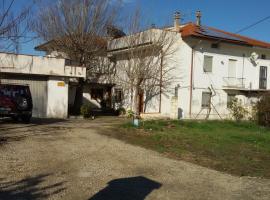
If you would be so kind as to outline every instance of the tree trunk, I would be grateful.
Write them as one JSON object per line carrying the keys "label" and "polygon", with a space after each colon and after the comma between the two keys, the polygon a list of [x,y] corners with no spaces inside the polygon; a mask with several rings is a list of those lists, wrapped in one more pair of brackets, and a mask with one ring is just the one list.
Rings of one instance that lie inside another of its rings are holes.
{"label": "tree trunk", "polygon": [[134,90],[135,88],[134,101],[134,107],[133,110],[134,108],[135,117],[138,117],[140,115],[139,100],[139,93],[140,87],[139,86],[135,86]]}

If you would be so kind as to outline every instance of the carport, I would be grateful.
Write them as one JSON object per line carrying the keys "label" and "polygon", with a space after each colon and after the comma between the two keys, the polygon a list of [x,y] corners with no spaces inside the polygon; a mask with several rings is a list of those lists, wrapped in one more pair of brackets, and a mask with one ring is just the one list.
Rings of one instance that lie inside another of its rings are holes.
{"label": "carport", "polygon": [[5,74],[0,74],[0,79],[1,83],[14,84],[16,84],[29,85],[32,96],[33,106],[33,117],[46,117],[47,111],[47,106],[48,94],[47,83],[48,77],[44,76],[35,76],[25,75]]}
{"label": "carport", "polygon": [[69,85],[70,80],[75,78],[85,78],[86,71],[84,67],[76,66],[67,66],[64,59],[56,58],[14,54],[0,53],[0,83],[16,84],[29,85],[32,96],[33,104],[33,116],[43,118],[64,118],[68,117]]}

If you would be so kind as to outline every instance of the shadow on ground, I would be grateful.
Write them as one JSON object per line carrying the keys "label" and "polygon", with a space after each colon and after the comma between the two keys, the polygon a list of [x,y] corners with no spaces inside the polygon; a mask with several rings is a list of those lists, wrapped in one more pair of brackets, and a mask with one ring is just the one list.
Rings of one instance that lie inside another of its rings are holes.
{"label": "shadow on ground", "polygon": [[137,176],[139,177],[134,177],[118,179],[113,180],[108,183],[108,186],[100,191],[88,200],[144,200],[153,190],[158,189],[163,185],[157,182],[141,176]]}
{"label": "shadow on ground", "polygon": [[[2,118],[1,120],[0,118],[0,146],[9,142],[15,141],[19,141],[27,137],[37,135],[49,135],[53,132],[60,129],[65,129],[65,126],[53,126],[55,123],[55,125],[59,124],[63,122],[68,123],[68,120],[60,119],[43,119],[33,118],[29,124],[22,123],[18,122],[15,122],[10,119],[6,118]],[[51,126],[46,126],[46,125],[50,125]]]}
{"label": "shadow on ground", "polygon": [[0,199],[7,200],[13,200],[24,199],[31,200],[44,199],[48,199],[48,197],[52,197],[52,196],[57,194],[60,193],[66,189],[64,185],[65,182],[59,182],[49,185],[46,184],[46,179],[53,174],[43,174],[32,177],[28,177],[24,179],[17,181],[12,182],[14,181],[5,182],[5,179],[1,178],[0,181]]}
{"label": "shadow on ground", "polygon": [[[47,125],[54,124],[62,122],[66,122],[68,120],[62,119],[56,119],[38,118],[32,118],[30,123],[27,124],[25,123],[15,121],[9,118],[0,118],[0,125],[6,125],[3,127],[0,126],[0,131],[2,130],[6,130],[17,129],[30,127],[43,125]],[[16,126],[13,125],[17,124],[16,125]]]}

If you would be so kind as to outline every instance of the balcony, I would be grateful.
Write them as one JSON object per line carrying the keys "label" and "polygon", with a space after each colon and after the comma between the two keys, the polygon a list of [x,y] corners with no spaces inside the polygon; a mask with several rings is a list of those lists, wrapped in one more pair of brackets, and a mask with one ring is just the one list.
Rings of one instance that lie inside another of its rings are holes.
{"label": "balcony", "polygon": [[223,80],[223,87],[229,88],[240,89],[244,89],[246,88],[245,83],[245,78],[228,77],[224,77]]}

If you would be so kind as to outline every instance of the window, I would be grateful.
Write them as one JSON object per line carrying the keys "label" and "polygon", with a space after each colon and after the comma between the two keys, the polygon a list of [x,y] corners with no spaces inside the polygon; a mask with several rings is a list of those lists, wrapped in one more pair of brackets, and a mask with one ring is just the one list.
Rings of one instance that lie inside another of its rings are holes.
{"label": "window", "polygon": [[211,93],[209,92],[202,92],[202,108],[209,108],[210,107],[211,99]]}
{"label": "window", "polygon": [[236,69],[237,64],[237,60],[229,59],[228,64],[228,77],[230,81],[234,81],[235,77],[236,79],[236,75],[237,67]]}
{"label": "window", "polygon": [[267,67],[265,66],[260,66],[260,70],[259,85],[259,89],[266,89],[267,87]]}
{"label": "window", "polygon": [[217,48],[215,49],[219,48],[219,44],[217,43],[212,43],[211,46],[211,48]]}
{"label": "window", "polygon": [[266,55],[264,54],[262,54],[261,57],[261,59],[266,59]]}
{"label": "window", "polygon": [[123,96],[123,92],[122,89],[115,89],[115,102],[117,103],[121,103],[122,101]]}
{"label": "window", "polygon": [[213,58],[212,56],[204,56],[204,63],[203,68],[204,72],[212,72]]}
{"label": "window", "polygon": [[234,94],[228,94],[227,97],[227,108],[229,108],[230,107],[232,102],[236,97],[236,95]]}

